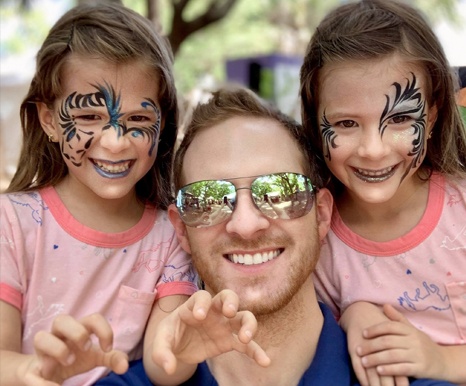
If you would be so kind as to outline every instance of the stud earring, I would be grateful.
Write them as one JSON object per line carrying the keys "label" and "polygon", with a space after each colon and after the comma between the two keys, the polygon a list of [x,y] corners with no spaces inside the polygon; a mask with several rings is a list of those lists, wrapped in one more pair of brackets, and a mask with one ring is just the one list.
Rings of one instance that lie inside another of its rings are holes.
{"label": "stud earring", "polygon": [[431,139],[433,131],[430,131],[429,136],[428,134],[428,139]]}
{"label": "stud earring", "polygon": [[54,138],[53,134],[49,134],[48,137],[48,141],[50,142],[54,142]]}

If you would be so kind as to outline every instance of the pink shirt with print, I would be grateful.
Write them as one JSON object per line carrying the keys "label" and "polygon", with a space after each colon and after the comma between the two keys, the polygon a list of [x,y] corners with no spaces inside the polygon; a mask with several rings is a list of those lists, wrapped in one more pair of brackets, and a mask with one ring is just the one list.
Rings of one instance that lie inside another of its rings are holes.
{"label": "pink shirt with print", "polygon": [[[69,314],[76,318],[98,312],[104,314],[114,330],[114,347],[128,353],[130,361],[141,357],[141,339],[155,299],[174,294],[190,295],[196,291],[196,276],[189,257],[179,246],[173,228],[164,211],[147,206],[140,221],[128,231],[112,234],[95,231],[77,222],[67,210],[54,189],[50,187],[36,192],[0,195],[0,258],[0,299],[21,310],[23,336],[22,353],[33,353],[33,337],[40,330],[50,330],[53,319],[59,314]],[[68,379],[64,385],[90,385],[108,371],[103,368],[97,368],[91,372]]]}

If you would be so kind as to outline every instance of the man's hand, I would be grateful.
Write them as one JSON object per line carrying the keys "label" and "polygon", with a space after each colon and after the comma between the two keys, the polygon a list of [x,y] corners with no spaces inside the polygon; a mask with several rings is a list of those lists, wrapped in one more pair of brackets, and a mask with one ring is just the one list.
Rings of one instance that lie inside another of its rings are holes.
{"label": "man's hand", "polygon": [[152,360],[158,365],[164,368],[167,374],[173,374],[176,369],[178,360],[187,364],[197,364],[209,358],[234,350],[246,354],[260,365],[265,367],[270,364],[270,359],[262,348],[252,339],[257,329],[257,322],[253,314],[248,311],[238,311],[239,298],[233,291],[223,290],[213,298],[207,291],[198,291],[168,316],[159,325],[153,342]]}

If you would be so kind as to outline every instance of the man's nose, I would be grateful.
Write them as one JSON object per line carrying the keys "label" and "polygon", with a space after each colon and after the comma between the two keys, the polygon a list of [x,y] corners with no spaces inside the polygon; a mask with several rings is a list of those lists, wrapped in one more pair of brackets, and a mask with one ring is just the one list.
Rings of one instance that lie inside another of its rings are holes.
{"label": "man's nose", "polygon": [[237,189],[236,205],[231,217],[227,220],[226,229],[228,233],[235,233],[244,239],[254,238],[257,232],[267,229],[270,225],[270,219],[263,214],[255,205],[252,198],[250,189]]}

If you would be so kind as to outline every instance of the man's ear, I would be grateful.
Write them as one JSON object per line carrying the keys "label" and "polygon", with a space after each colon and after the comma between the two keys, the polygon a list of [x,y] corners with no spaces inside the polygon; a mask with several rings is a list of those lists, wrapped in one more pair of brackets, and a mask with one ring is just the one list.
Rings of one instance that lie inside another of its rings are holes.
{"label": "man's ear", "polygon": [[179,242],[181,246],[187,253],[191,254],[191,251],[187,234],[186,226],[181,219],[175,204],[171,204],[168,208],[168,215],[169,219],[173,226]]}
{"label": "man's ear", "polygon": [[36,106],[38,113],[38,117],[41,124],[42,128],[47,136],[47,137],[51,136],[55,137],[55,142],[58,137],[54,120],[54,114],[53,110],[49,109],[45,103],[41,102],[36,102]]}
{"label": "man's ear", "polygon": [[321,188],[316,195],[316,201],[315,203],[316,207],[319,235],[320,240],[323,240],[327,234],[330,228],[332,214],[333,204],[333,197],[329,190],[325,188]]}

